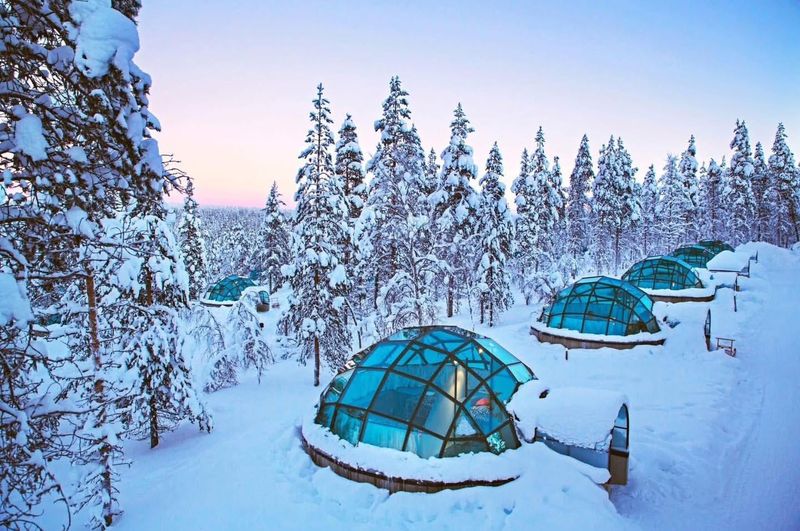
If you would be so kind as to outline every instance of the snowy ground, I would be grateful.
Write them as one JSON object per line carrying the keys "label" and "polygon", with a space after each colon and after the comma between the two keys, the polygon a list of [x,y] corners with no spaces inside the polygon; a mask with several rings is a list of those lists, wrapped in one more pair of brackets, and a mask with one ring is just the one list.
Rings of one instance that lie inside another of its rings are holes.
{"label": "snowy ground", "polygon": [[[540,309],[520,305],[506,315],[502,326],[490,330],[476,326],[474,330],[490,335],[527,363],[550,386],[583,386],[624,392],[631,403],[631,465],[629,485],[615,488],[610,498],[562,459],[542,459],[542,469],[502,487],[468,489],[430,494],[389,494],[372,486],[350,482],[312,464],[300,447],[296,426],[316,401],[320,390],[311,386],[311,368],[297,366],[293,361],[279,362],[258,385],[254,378],[209,396],[215,415],[215,432],[206,436],[189,425],[166,437],[158,449],[150,450],[145,443],[131,443],[128,453],[135,464],[123,473],[121,502],[126,512],[116,527],[120,529],[319,529],[432,528],[513,529],[545,526],[558,529],[800,529],[800,443],[797,405],[800,401],[800,346],[794,332],[800,329],[800,255],[759,244],[760,263],[752,265],[752,278],[741,281],[743,291],[737,294],[738,312],[733,312],[732,290],[721,290],[713,303],[658,304],[657,312],[681,323],[669,331],[665,347],[639,347],[626,351],[572,350],[566,362],[563,347],[538,343],[528,332],[530,317]],[[735,360],[720,352],[706,352],[701,328],[709,305],[712,309],[713,336],[735,337],[739,353]],[[460,316],[452,322],[473,329],[469,316]],[[265,329],[274,330],[274,313]]]}

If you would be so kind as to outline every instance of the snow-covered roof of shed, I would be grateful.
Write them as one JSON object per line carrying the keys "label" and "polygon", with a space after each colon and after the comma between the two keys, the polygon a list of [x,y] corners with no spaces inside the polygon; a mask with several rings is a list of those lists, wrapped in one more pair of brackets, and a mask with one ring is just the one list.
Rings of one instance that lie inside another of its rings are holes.
{"label": "snow-covered roof of shed", "polygon": [[749,263],[750,255],[748,252],[736,251],[730,251],[726,250],[719,253],[707,263],[707,268],[712,271],[740,271],[746,267]]}
{"label": "snow-covered roof of shed", "polygon": [[519,389],[507,407],[519,419],[517,425],[526,440],[532,440],[537,431],[568,445],[601,450],[609,448],[612,428],[622,406],[629,404],[625,395],[618,392],[586,388],[568,387],[552,389],[544,399],[539,398],[544,387],[528,384]]}

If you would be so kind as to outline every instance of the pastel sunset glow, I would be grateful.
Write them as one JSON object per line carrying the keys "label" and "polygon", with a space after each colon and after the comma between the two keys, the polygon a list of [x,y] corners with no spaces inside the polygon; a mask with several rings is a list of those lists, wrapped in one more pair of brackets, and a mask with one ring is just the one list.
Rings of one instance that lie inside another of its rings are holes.
{"label": "pastel sunset glow", "polygon": [[497,139],[504,157],[507,183],[517,173],[522,147],[531,147],[539,124],[544,128],[549,156],[560,155],[563,173],[570,174],[581,135],[587,132],[594,157],[612,133],[623,137],[641,177],[651,163],[660,171],[667,153],[684,151],[689,134],[696,135],[699,161],[726,156],[737,117],[746,120],[752,139],[771,147],[777,122],[784,121],[792,148],[800,147],[800,105],[796,104],[800,79],[800,11],[796,2],[646,2],[588,2],[565,5],[522,3],[497,4],[474,2],[466,9],[462,3],[380,2],[351,3],[347,10],[339,2],[204,2],[176,0],[144,3],[139,23],[142,45],[137,62],[153,76],[152,108],[166,126],[158,138],[163,151],[173,153],[196,181],[196,196],[201,205],[261,206],[274,179],[290,204],[315,84],[322,82],[330,99],[336,131],[347,113],[353,114],[366,156],[372,155],[378,137],[372,129],[392,75],[399,75],[410,96],[412,115],[426,151],[446,147],[453,108],[461,102],[476,131],[470,138],[481,172],[492,143]]}

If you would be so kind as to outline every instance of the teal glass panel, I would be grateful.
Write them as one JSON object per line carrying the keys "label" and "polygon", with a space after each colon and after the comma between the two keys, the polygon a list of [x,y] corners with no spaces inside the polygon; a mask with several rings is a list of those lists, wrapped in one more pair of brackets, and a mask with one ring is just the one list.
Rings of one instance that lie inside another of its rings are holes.
{"label": "teal glass panel", "polygon": [[394,418],[405,419],[410,419],[419,402],[421,396],[425,389],[425,384],[421,382],[407,378],[398,374],[389,374],[382,386],[376,394],[371,409],[378,412]]}
{"label": "teal glass panel", "polygon": [[409,433],[406,445],[406,450],[414,453],[423,458],[438,457],[442,449],[444,440],[429,433],[412,428]]}
{"label": "teal glass panel", "polygon": [[387,342],[376,347],[363,359],[362,364],[365,367],[388,367],[394,363],[397,358],[401,355],[406,347],[406,343],[399,343]]}
{"label": "teal glass panel", "polygon": [[349,405],[364,408],[368,408],[377,390],[379,385],[385,374],[383,370],[356,369],[354,374],[342,397],[340,399],[341,404]]}
{"label": "teal glass panel", "polygon": [[367,417],[363,435],[361,440],[365,443],[381,447],[402,450],[408,429],[408,425],[403,422],[399,422],[382,416],[375,413],[370,413]]}
{"label": "teal glass panel", "polygon": [[346,408],[339,406],[334,421],[333,432],[337,434],[343,439],[355,445],[358,441],[359,436],[365,414],[361,411]]}
{"label": "teal glass panel", "polygon": [[444,437],[447,435],[457,409],[457,404],[447,396],[433,390],[429,390],[423,396],[414,419],[413,424]]}

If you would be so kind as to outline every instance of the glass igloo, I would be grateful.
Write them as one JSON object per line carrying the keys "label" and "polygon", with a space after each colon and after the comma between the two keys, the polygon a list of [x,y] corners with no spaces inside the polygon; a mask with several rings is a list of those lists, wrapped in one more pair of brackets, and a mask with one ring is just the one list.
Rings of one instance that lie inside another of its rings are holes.
{"label": "glass igloo", "polygon": [[707,264],[716,254],[705,247],[700,245],[687,245],[674,250],[670,255],[680,259],[692,266],[697,267],[705,268]]}
{"label": "glass igloo", "polygon": [[512,419],[505,406],[520,385],[536,377],[528,367],[492,339],[452,326],[406,328],[381,341],[354,357],[354,366],[336,376],[322,394],[315,421],[351,444],[363,443],[411,452],[421,457],[448,457],[470,452],[500,452],[520,445]]}
{"label": "glass igloo", "polygon": [[640,288],[658,290],[664,289],[671,290],[680,290],[692,288],[702,288],[703,284],[692,266],[680,259],[672,256],[656,256],[646,258],[634,264],[622,275],[622,279]]}
{"label": "glass igloo", "polygon": [[735,251],[732,246],[720,240],[705,240],[698,242],[697,246],[698,245],[705,248],[711,252],[715,256],[723,251]]}
{"label": "glass igloo", "polygon": [[235,275],[231,275],[220,280],[211,287],[202,301],[204,304],[215,305],[231,305],[240,299],[243,292],[246,288],[256,286],[251,279]]}
{"label": "glass igloo", "polygon": [[653,301],[644,291],[626,281],[602,276],[583,278],[558,293],[553,303],[544,310],[540,320],[548,327],[571,330],[582,333],[621,336],[625,336],[643,332],[656,333],[660,330],[652,311]]}

